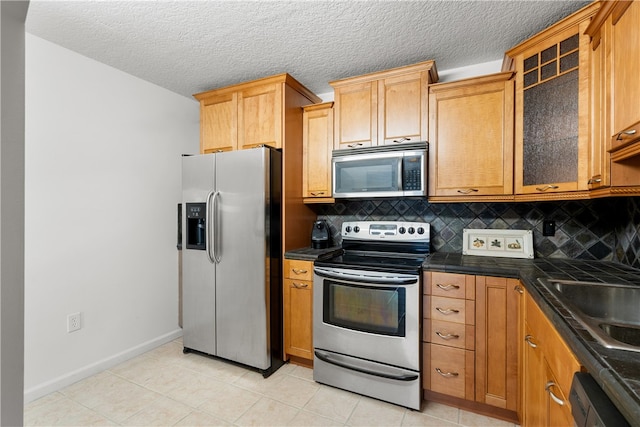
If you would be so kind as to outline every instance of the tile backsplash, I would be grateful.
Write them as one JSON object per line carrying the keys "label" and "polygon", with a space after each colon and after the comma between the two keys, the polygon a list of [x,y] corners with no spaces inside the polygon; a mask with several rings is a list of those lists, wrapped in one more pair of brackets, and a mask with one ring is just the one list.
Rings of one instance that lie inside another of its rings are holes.
{"label": "tile backsplash", "polygon": [[[620,262],[640,269],[640,198],[628,197],[573,201],[522,203],[429,203],[425,200],[402,199],[388,200],[341,200],[332,205],[317,205],[313,207],[319,219],[326,219],[331,228],[335,245],[341,243],[340,230],[342,222],[360,220],[391,220],[424,221],[431,224],[431,250],[437,252],[462,252],[462,232],[463,228],[482,229],[521,229],[533,231],[535,257],[542,257],[603,260]],[[546,237],[542,235],[542,220],[555,220],[556,232],[554,236]]]}

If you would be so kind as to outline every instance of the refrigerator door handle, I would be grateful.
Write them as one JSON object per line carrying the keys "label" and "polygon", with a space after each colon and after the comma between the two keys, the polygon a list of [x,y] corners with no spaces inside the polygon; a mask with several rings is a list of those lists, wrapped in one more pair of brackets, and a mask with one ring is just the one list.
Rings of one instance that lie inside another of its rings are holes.
{"label": "refrigerator door handle", "polygon": [[212,223],[212,217],[211,213],[212,203],[212,197],[215,201],[215,191],[210,191],[206,198],[205,226],[205,240],[206,252],[209,259],[211,263],[215,263],[215,250],[212,244],[215,240],[215,236],[211,236],[214,231],[215,227]]}
{"label": "refrigerator door handle", "polygon": [[219,231],[217,227],[218,223],[218,199],[220,195],[220,191],[215,191],[213,198],[213,230],[214,230],[212,242],[213,252],[213,259],[216,263],[220,263],[221,259],[218,255],[218,251]]}

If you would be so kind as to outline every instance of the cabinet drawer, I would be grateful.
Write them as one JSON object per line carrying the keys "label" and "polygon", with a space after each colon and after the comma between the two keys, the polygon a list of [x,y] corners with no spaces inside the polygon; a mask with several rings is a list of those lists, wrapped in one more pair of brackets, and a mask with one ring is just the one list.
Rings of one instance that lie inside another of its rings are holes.
{"label": "cabinet drawer", "polygon": [[471,399],[473,399],[474,354],[474,352],[450,347],[442,346],[434,344],[430,344],[430,371],[428,375],[430,376],[430,390],[436,392],[458,397],[463,399],[468,397],[468,391],[469,385],[471,390]]}
{"label": "cabinet drawer", "polygon": [[474,350],[475,346],[475,329],[473,325],[467,325],[459,323],[427,319],[424,320],[423,340],[435,344],[464,349],[470,350]]}
{"label": "cabinet drawer", "polygon": [[457,274],[436,272],[431,272],[431,276],[425,287],[425,293],[430,293],[431,295],[442,296],[452,298],[470,299],[471,300],[475,299],[475,276],[461,274]]}
{"label": "cabinet drawer", "polygon": [[313,263],[310,261],[284,259],[284,272],[285,278],[313,281]]}
{"label": "cabinet drawer", "polygon": [[471,325],[475,324],[475,306],[474,301],[436,296],[430,296],[426,295],[424,298],[425,316],[434,320],[438,320]]}

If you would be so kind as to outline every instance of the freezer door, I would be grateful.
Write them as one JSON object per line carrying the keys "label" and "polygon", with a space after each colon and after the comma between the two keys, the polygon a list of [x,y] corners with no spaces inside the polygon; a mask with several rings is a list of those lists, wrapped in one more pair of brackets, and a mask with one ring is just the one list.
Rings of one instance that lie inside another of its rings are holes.
{"label": "freezer door", "polygon": [[[216,354],[216,343],[215,328],[216,324],[215,299],[215,264],[210,261],[209,252],[211,231],[210,224],[206,224],[207,244],[206,250],[191,249],[184,247],[182,254],[183,260],[183,343],[184,347],[214,355]],[[187,204],[196,203],[205,203],[215,184],[214,179],[215,155],[208,155],[186,156],[182,157],[182,224],[183,236],[186,236]]]}
{"label": "freezer door", "polygon": [[270,367],[269,328],[269,256],[267,248],[268,234],[269,166],[270,151],[264,147],[246,150],[218,153],[216,157],[216,180],[218,193],[216,219],[216,254],[219,260],[216,271],[217,349],[218,356],[264,370]]}

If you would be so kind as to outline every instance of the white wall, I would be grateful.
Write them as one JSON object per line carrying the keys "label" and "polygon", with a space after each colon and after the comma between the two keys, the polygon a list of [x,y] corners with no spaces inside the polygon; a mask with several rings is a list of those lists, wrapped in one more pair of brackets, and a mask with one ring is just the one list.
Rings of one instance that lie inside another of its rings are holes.
{"label": "white wall", "polygon": [[[180,200],[181,153],[197,153],[199,148],[199,104],[194,100],[171,92],[27,33],[26,41],[25,304],[25,401],[30,401],[181,335],[178,325],[178,280],[176,238],[177,204]],[[67,334],[67,314],[82,312],[82,330]]]}

